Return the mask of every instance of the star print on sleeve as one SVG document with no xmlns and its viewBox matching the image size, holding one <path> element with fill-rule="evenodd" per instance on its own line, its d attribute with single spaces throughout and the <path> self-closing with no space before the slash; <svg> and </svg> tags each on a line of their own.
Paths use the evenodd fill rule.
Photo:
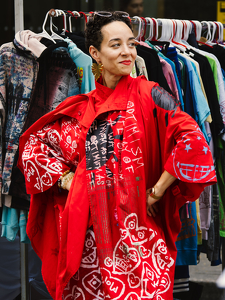
<svg viewBox="0 0 225 300">
<path fill-rule="evenodd" d="M 203 145 L 203 150 L 202 151 L 206 153 L 204 154 L 207 154 L 208 148 L 204 146 Z"/>
<path fill-rule="evenodd" d="M 176 177 L 180 180 L 188 182 L 203 182 L 216 181 L 216 177 L 214 165 L 211 153 L 206 141 L 205 140 L 203 134 L 196 130 L 181 135 L 179 139 L 177 139 L 177 143 L 172 151 L 171 156 L 167 161 L 165 168 L 169 173 Z"/>
<path fill-rule="evenodd" d="M 188 154 L 188 151 L 192 149 L 190 146 L 192 144 L 187 144 L 185 149 L 183 149 L 187 151 Z"/>
</svg>

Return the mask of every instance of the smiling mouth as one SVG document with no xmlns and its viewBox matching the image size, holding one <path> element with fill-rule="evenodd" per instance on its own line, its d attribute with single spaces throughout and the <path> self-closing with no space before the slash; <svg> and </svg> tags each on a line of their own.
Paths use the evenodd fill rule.
<svg viewBox="0 0 225 300">
<path fill-rule="evenodd" d="M 131 63 L 131 61 L 123 61 L 119 63 L 126 65 L 130 65 Z"/>
</svg>

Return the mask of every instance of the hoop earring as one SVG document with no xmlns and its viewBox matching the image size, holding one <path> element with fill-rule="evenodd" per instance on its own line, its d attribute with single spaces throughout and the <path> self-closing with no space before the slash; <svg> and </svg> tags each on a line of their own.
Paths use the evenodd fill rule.
<svg viewBox="0 0 225 300">
<path fill-rule="evenodd" d="M 93 63 L 91 68 L 92 70 L 92 72 L 94 76 L 96 81 L 99 79 L 102 73 L 103 69 L 103 65 L 100 63 L 101 64 L 96 63 Z"/>
</svg>

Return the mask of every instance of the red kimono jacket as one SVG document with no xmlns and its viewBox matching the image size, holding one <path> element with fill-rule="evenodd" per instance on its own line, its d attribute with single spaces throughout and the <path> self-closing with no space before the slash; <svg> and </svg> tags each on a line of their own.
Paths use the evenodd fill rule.
<svg viewBox="0 0 225 300">
<path fill-rule="evenodd" d="M 96 89 L 88 94 L 68 98 L 52 112 L 41 118 L 21 137 L 19 166 L 25 175 L 27 192 L 32 195 L 27 228 L 27 232 L 34 249 L 41 259 L 43 278 L 50 293 L 54 299 L 62 299 L 63 290 L 65 299 L 125 299 L 151 299 L 164 300 L 172 299 L 173 280 L 176 256 L 175 241 L 180 229 L 179 208 L 187 201 L 196 201 L 205 186 L 217 182 L 210 150 L 198 125 L 190 116 L 180 110 L 179 104 L 175 99 L 156 84 L 141 77 L 134 79 L 129 76 L 124 76 L 113 91 L 96 82 Z M 177 179 L 159 202 L 159 212 L 155 218 L 146 215 L 146 190 L 155 184 L 165 169 Z M 69 194 L 57 188 L 57 181 L 62 173 L 70 168 L 75 174 Z M 72 276 L 77 283 L 75 292 L 65 294 L 65 290 L 71 290 L 68 283 Z"/>
</svg>

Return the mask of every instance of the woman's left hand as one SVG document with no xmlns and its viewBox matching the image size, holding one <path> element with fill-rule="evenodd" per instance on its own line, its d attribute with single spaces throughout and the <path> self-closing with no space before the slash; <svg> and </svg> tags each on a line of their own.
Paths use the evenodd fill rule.
<svg viewBox="0 0 225 300">
<path fill-rule="evenodd" d="M 155 217 L 159 210 L 158 209 L 158 203 L 156 203 L 160 200 L 157 200 L 150 196 L 149 190 L 146 191 L 146 199 L 147 209 L 147 213 L 151 218 L 151 216 Z"/>
</svg>

